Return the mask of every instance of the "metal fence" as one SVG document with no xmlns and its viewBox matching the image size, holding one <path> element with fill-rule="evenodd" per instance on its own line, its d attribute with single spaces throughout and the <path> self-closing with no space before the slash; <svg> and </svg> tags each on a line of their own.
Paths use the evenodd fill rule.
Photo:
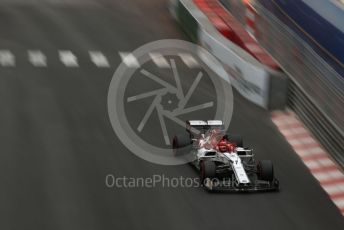
<svg viewBox="0 0 344 230">
<path fill-rule="evenodd" d="M 257 2 L 255 2 L 254 7 L 257 11 L 258 15 L 255 20 L 256 32 L 256 37 L 259 42 L 280 64 L 289 77 L 291 81 L 289 88 L 288 104 L 311 130 L 314 134 L 328 150 L 338 162 L 344 166 L 344 79 L 312 49 L 308 43 L 300 38 L 296 33 L 284 24 L 274 15 Z M 223 0 L 228 9 L 244 24 L 245 6 L 239 1 L 234 1 Z"/>
</svg>

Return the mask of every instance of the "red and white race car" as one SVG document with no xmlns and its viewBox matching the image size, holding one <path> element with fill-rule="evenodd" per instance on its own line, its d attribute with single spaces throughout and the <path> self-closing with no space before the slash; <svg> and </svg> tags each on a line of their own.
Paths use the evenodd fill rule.
<svg viewBox="0 0 344 230">
<path fill-rule="evenodd" d="M 208 121 L 190 120 L 186 122 L 186 133 L 177 135 L 173 139 L 173 148 L 174 154 L 178 157 L 188 156 L 191 160 L 192 164 L 198 169 L 201 182 L 207 189 L 212 190 L 245 191 L 265 191 L 278 190 L 279 186 L 279 182 L 274 176 L 273 163 L 269 160 L 263 160 L 256 162 L 254 156 L 252 149 L 244 148 L 241 136 L 226 134 L 222 121 L 214 120 Z"/>
</svg>

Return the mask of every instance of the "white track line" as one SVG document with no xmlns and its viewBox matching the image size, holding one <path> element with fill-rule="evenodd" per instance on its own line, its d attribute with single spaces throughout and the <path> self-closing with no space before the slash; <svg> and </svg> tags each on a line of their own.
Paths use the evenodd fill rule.
<svg viewBox="0 0 344 230">
<path fill-rule="evenodd" d="M 15 58 L 11 51 L 7 50 L 0 50 L 0 65 L 6 67 L 14 67 L 15 65 Z"/>
<path fill-rule="evenodd" d="M 105 55 L 99 51 L 89 51 L 89 53 L 91 60 L 97 67 L 102 68 L 109 68 L 110 66 L 110 65 Z"/>
<path fill-rule="evenodd" d="M 67 67 L 77 67 L 79 66 L 77 58 L 71 51 L 67 50 L 60 50 L 59 53 L 59 57 L 61 62 Z"/>
<path fill-rule="evenodd" d="M 329 170 L 320 172 L 316 172 L 312 173 L 315 177 L 320 183 L 324 183 L 329 181 L 338 179 L 342 178 L 343 174 L 337 169 L 331 169 L 333 170 Z"/>
<path fill-rule="evenodd" d="M 119 54 L 121 58 L 123 63 L 127 65 L 128 67 L 133 68 L 139 68 L 140 66 L 140 65 L 137 59 L 132 53 L 124 52 L 119 52 Z"/>
<path fill-rule="evenodd" d="M 308 132 L 304 127 L 294 127 L 296 128 L 282 129 L 280 130 L 283 135 L 287 137 L 292 137 L 296 135 L 305 134 L 309 133 Z"/>
<path fill-rule="evenodd" d="M 333 199 L 334 202 L 338 208 L 343 209 L 344 207 L 344 198 L 339 198 L 337 199 Z"/>
<path fill-rule="evenodd" d="M 28 53 L 28 58 L 31 64 L 36 67 L 47 67 L 47 59 L 46 57 L 41 51 L 37 50 L 29 50 Z"/>
<path fill-rule="evenodd" d="M 166 58 L 161 55 L 162 54 L 156 53 L 149 53 L 150 56 L 154 63 L 160 68 L 170 68 L 170 65 L 166 59 Z"/>
<path fill-rule="evenodd" d="M 310 160 L 306 160 L 304 161 L 307 167 L 312 170 L 324 168 L 322 167 L 326 167 L 335 166 L 335 165 L 332 160 L 331 160 L 328 158 L 319 158 L 321 159 Z"/>
<path fill-rule="evenodd" d="M 327 193 L 331 196 L 334 196 L 340 194 L 344 194 L 344 182 L 340 183 L 332 184 L 323 185 L 323 187 Z"/>
<path fill-rule="evenodd" d="M 295 124 L 299 122 L 294 118 L 285 118 L 285 116 L 281 117 L 283 118 L 278 118 L 274 119 L 274 121 L 275 125 L 279 127 L 287 125 Z"/>
<path fill-rule="evenodd" d="M 309 136 L 307 137 L 299 138 L 295 137 L 297 138 L 289 138 L 287 139 L 290 144 L 291 145 L 295 148 L 296 148 L 301 145 L 314 144 L 318 143 L 311 137 Z"/>
</svg>

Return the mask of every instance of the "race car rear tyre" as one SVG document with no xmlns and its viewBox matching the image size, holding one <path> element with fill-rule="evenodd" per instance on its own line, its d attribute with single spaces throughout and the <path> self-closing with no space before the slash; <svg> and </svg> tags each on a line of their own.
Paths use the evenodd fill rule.
<svg viewBox="0 0 344 230">
<path fill-rule="evenodd" d="M 238 135 L 235 135 L 227 134 L 227 137 L 228 141 L 229 141 L 236 144 L 237 147 L 243 147 L 243 140 L 242 136 Z"/>
<path fill-rule="evenodd" d="M 184 155 L 189 153 L 191 149 L 191 146 L 192 142 L 189 134 L 185 133 L 187 134 L 183 134 L 174 136 L 173 141 L 172 139 L 173 152 L 175 156 L 179 156 Z"/>
<path fill-rule="evenodd" d="M 212 179 L 216 177 L 216 165 L 214 161 L 201 161 L 200 164 L 200 179 L 201 183 L 204 183 L 205 179 L 210 178 L 208 179 Z"/>
<path fill-rule="evenodd" d="M 257 165 L 257 169 L 258 179 L 261 180 L 272 182 L 274 179 L 274 171 L 272 162 L 269 160 L 260 160 Z"/>
</svg>

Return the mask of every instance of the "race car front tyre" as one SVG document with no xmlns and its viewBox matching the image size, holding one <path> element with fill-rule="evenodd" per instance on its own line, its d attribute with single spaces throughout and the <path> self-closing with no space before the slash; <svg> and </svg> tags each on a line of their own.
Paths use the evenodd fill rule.
<svg viewBox="0 0 344 230">
<path fill-rule="evenodd" d="M 200 164 L 200 179 L 201 183 L 204 183 L 205 179 L 210 178 L 208 179 L 212 179 L 216 177 L 216 165 L 214 161 L 201 161 Z"/>
<path fill-rule="evenodd" d="M 191 143 L 192 145 L 191 139 L 189 134 L 180 134 L 182 135 L 178 135 L 174 136 L 173 141 L 172 139 L 173 152 L 175 156 L 179 156 L 183 155 L 188 154 L 191 149 Z"/>
<path fill-rule="evenodd" d="M 257 169 L 258 179 L 260 180 L 272 182 L 274 179 L 274 171 L 272 162 L 269 160 L 260 160 L 257 165 Z"/>
</svg>

